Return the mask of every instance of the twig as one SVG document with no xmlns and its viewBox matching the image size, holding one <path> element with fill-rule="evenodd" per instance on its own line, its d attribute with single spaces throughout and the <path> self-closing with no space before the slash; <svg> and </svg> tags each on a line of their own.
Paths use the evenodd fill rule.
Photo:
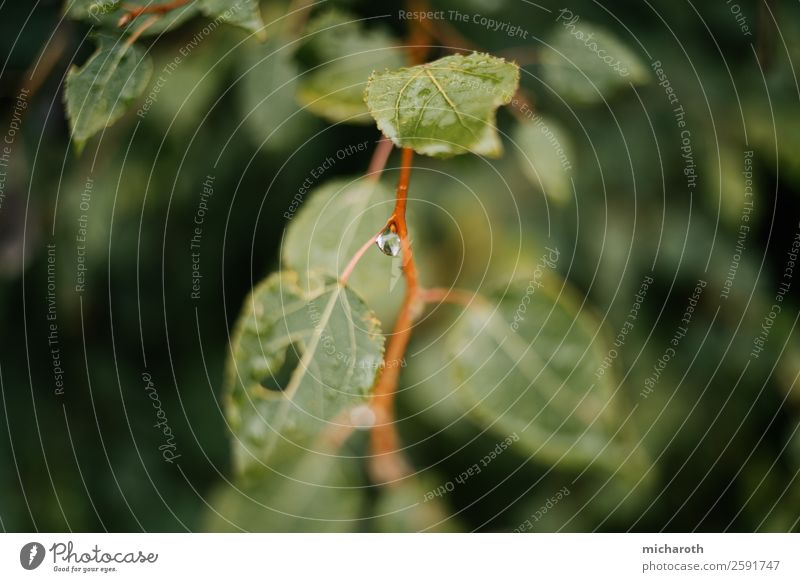
<svg viewBox="0 0 800 582">
<path fill-rule="evenodd" d="M 125 26 L 139 16 L 145 14 L 154 14 L 163 15 L 179 8 L 194 0 L 171 0 L 171 1 L 159 4 L 150 4 L 143 6 L 122 6 L 126 12 L 119 20 L 117 25 L 121 28 Z"/>
<path fill-rule="evenodd" d="M 416 266 L 413 257 L 406 220 L 407 197 L 414 150 L 405 147 L 402 151 L 401 173 L 397 188 L 395 209 L 387 224 L 391 229 L 393 225 L 400 239 L 402 256 L 402 267 L 406 282 L 405 296 L 396 320 L 393 332 L 389 340 L 384 357 L 384 361 L 399 361 L 404 357 L 410 338 L 414 319 L 419 310 L 418 282 Z M 400 451 L 400 441 L 394 422 L 394 401 L 400 373 L 400 366 L 383 367 L 373 393 L 372 408 L 376 415 L 376 423 L 372 430 L 371 439 L 372 454 L 370 468 L 374 480 L 379 483 L 390 483 L 395 482 L 411 473 L 411 469 Z"/>
<path fill-rule="evenodd" d="M 383 230 L 377 232 L 363 244 L 350 260 L 345 268 L 339 278 L 339 282 L 342 286 L 346 285 L 349 278 L 358 263 L 365 253 L 375 244 L 375 240 Z"/>
<path fill-rule="evenodd" d="M 392 142 L 386 138 L 382 138 L 378 143 L 367 170 L 365 179 L 371 183 L 377 182 L 380 178 L 393 148 Z M 339 278 L 340 285 L 345 285 L 359 261 L 375 241 L 375 239 L 382 231 L 382 229 L 364 243 L 349 261 Z"/>
<path fill-rule="evenodd" d="M 480 296 L 472 292 L 458 289 L 446 288 L 430 288 L 424 289 L 422 288 L 418 290 L 418 296 L 421 301 L 427 304 L 434 303 L 449 303 L 456 304 L 468 307 L 475 302 L 481 300 Z"/>
<path fill-rule="evenodd" d="M 413 152 L 411 148 L 402 148 L 401 171 L 396 193 L 395 209 L 386 226 L 395 231 L 400 239 L 402 258 L 402 270 L 407 283 L 403 302 L 398 313 L 393 332 L 388 342 L 384 356 L 384 365 L 380 371 L 371 400 L 371 406 L 377 418 L 371 433 L 371 454 L 369 469 L 373 481 L 380 484 L 395 483 L 412 473 L 410 465 L 401 451 L 399 437 L 394 421 L 394 404 L 400 371 L 400 366 L 385 367 L 385 362 L 400 362 L 404 356 L 410 339 L 414 319 L 418 315 L 422 304 L 418 296 L 418 279 L 406 222 L 406 210 Z M 424 62 L 430 46 L 430 36 L 419 20 L 413 20 L 408 45 L 410 61 L 413 66 Z M 428 0 L 408 0 L 408 8 L 413 11 L 423 12 L 429 9 Z"/>
<path fill-rule="evenodd" d="M 21 90 L 26 91 L 29 99 L 35 94 L 50 74 L 55 66 L 62 58 L 64 50 L 67 45 L 68 36 L 64 26 L 59 26 L 50 40 L 42 50 L 36 60 L 31 66 L 26 73 Z"/>
<path fill-rule="evenodd" d="M 392 142 L 387 138 L 381 138 L 378 144 L 368 167 L 366 175 L 366 179 L 376 183 L 380 179 L 381 175 L 393 148 Z"/>
<path fill-rule="evenodd" d="M 156 22 L 161 19 L 162 15 L 160 14 L 154 14 L 146 20 L 132 33 L 128 37 L 125 42 L 123 46 L 125 51 L 126 50 L 131 47 L 138 38 L 151 26 Z"/>
</svg>

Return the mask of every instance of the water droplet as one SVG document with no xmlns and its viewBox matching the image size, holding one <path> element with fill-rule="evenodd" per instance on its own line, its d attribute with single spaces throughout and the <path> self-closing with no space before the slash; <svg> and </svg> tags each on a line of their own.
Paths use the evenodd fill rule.
<svg viewBox="0 0 800 582">
<path fill-rule="evenodd" d="M 396 256 L 400 253 L 401 245 L 400 238 L 393 227 L 389 227 L 378 236 L 375 241 L 379 249 L 385 254 L 389 256 Z"/>
</svg>

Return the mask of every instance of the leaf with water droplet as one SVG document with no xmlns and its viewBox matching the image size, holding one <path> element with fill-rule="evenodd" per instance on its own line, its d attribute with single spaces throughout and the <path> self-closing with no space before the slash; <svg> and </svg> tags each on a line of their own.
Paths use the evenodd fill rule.
<svg viewBox="0 0 800 582">
<path fill-rule="evenodd" d="M 422 154 L 443 157 L 470 152 L 497 158 L 502 152 L 502 145 L 497 133 L 495 117 L 497 108 L 510 102 L 519 84 L 519 70 L 516 64 L 484 54 L 474 53 L 468 56 L 453 55 L 419 66 L 375 73 L 370 78 L 365 95 L 366 103 L 380 130 L 399 147 L 409 147 Z"/>
<path fill-rule="evenodd" d="M 386 184 L 373 182 L 360 177 L 331 180 L 308 194 L 294 217 L 290 220 L 283 249 L 284 262 L 300 274 L 302 281 L 318 272 L 331 277 L 338 277 L 355 254 L 384 225 L 394 206 L 393 192 Z M 397 278 L 395 261 L 389 260 L 371 248 L 360 260 L 348 281 L 349 286 L 364 299 L 381 320 L 393 319 L 403 299 L 404 289 L 402 277 Z"/>
<path fill-rule="evenodd" d="M 385 254 L 389 256 L 396 257 L 400 253 L 401 247 L 401 242 L 399 236 L 394 228 L 388 227 L 383 232 L 378 235 L 375 242 L 379 249 Z"/>
<path fill-rule="evenodd" d="M 306 446 L 342 411 L 365 402 L 382 361 L 384 339 L 377 320 L 363 301 L 350 289 L 328 279 L 312 275 L 305 289 L 300 286 L 297 273 L 284 271 L 272 275 L 256 287 L 246 300 L 234 332 L 231 356 L 227 362 L 226 413 L 235 437 L 234 463 L 239 472 L 263 467 L 277 447 L 288 442 L 296 446 Z"/>
</svg>

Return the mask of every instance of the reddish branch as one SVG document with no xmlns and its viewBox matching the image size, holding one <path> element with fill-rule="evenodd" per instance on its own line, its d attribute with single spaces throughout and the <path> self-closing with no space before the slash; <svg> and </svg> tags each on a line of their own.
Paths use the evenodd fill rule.
<svg viewBox="0 0 800 582">
<path fill-rule="evenodd" d="M 396 204 L 392 215 L 385 226 L 397 234 L 401 243 L 402 270 L 407 284 L 403 301 L 398 313 L 393 332 L 389 339 L 384 356 L 384 362 L 399 362 L 404 357 L 410 338 L 414 320 L 420 309 L 419 284 L 406 221 L 406 210 L 413 152 L 411 148 L 402 148 L 401 171 L 396 193 Z M 393 483 L 412 473 L 411 469 L 400 449 L 400 441 L 395 424 L 394 405 L 401 366 L 382 366 L 373 394 L 371 405 L 377 419 L 371 433 L 371 449 L 370 470 L 373 480 L 381 485 Z M 429 48 L 430 33 L 417 20 L 411 30 L 408 44 L 409 58 L 412 66 L 424 62 Z M 428 10 L 427 0 L 408 0 L 409 10 L 421 12 Z"/>
<path fill-rule="evenodd" d="M 123 6 L 125 13 L 118 21 L 118 27 L 124 27 L 140 15 L 146 14 L 163 15 L 179 8 L 191 2 L 193 0 L 174 0 L 159 4 L 150 4 L 142 6 Z"/>
<path fill-rule="evenodd" d="M 400 240 L 403 273 L 406 283 L 405 295 L 397 316 L 392 334 L 389 338 L 384 356 L 384 362 L 401 362 L 409 344 L 414 322 L 425 303 L 446 302 L 468 305 L 475 299 L 473 294 L 463 291 L 448 289 L 425 289 L 420 286 L 408 232 L 406 212 L 413 154 L 413 149 L 403 148 L 394 211 L 382 230 L 389 229 L 397 234 Z M 371 456 L 369 468 L 374 482 L 381 484 L 395 483 L 411 474 L 411 468 L 401 451 L 400 440 L 395 424 L 394 405 L 401 367 L 383 365 L 374 389 L 370 407 L 375 414 L 375 423 L 371 432 Z M 431 30 L 421 25 L 412 28 L 408 48 L 412 65 L 424 62 L 429 46 Z M 391 142 L 383 140 L 374 154 L 368 173 L 370 179 L 378 180 L 391 148 Z M 371 237 L 356 253 L 345 268 L 340 278 L 342 285 L 346 282 L 359 260 L 371 246 L 375 239 Z M 409 7 L 413 10 L 427 10 L 427 3 L 423 0 L 410 0 Z"/>
<path fill-rule="evenodd" d="M 394 211 L 386 226 L 395 231 L 400 238 L 402 258 L 402 268 L 406 281 L 405 295 L 396 320 L 393 332 L 388 342 L 384 358 L 384 362 L 400 362 L 404 356 L 410 339 L 414 319 L 420 305 L 418 276 L 411 248 L 406 220 L 406 209 L 413 151 L 405 147 L 402 151 L 401 171 L 396 194 L 396 202 Z M 411 473 L 409 466 L 400 452 L 400 441 L 394 422 L 394 402 L 401 366 L 383 366 L 374 390 L 372 400 L 372 408 L 376 415 L 376 422 L 371 435 L 371 445 L 372 449 L 371 470 L 373 478 L 377 483 L 392 483 Z"/>
<path fill-rule="evenodd" d="M 158 21 L 162 16 L 158 14 L 154 14 L 147 19 L 139 26 L 127 38 L 124 44 L 125 49 L 130 48 L 133 44 L 147 29 Z"/>
<path fill-rule="evenodd" d="M 450 303 L 468 307 L 475 302 L 481 300 L 480 296 L 469 291 L 450 288 L 431 288 L 427 289 L 420 289 L 418 295 L 421 302 L 428 303 Z"/>
</svg>

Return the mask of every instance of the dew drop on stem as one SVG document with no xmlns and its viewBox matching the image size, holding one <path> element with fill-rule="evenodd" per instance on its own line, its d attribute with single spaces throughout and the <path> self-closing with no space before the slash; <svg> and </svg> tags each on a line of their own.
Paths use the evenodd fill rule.
<svg viewBox="0 0 800 582">
<path fill-rule="evenodd" d="M 401 247 L 400 238 L 396 231 L 394 225 L 389 226 L 382 233 L 378 235 L 375 241 L 379 249 L 386 255 L 395 257 L 399 254 Z"/>
</svg>

